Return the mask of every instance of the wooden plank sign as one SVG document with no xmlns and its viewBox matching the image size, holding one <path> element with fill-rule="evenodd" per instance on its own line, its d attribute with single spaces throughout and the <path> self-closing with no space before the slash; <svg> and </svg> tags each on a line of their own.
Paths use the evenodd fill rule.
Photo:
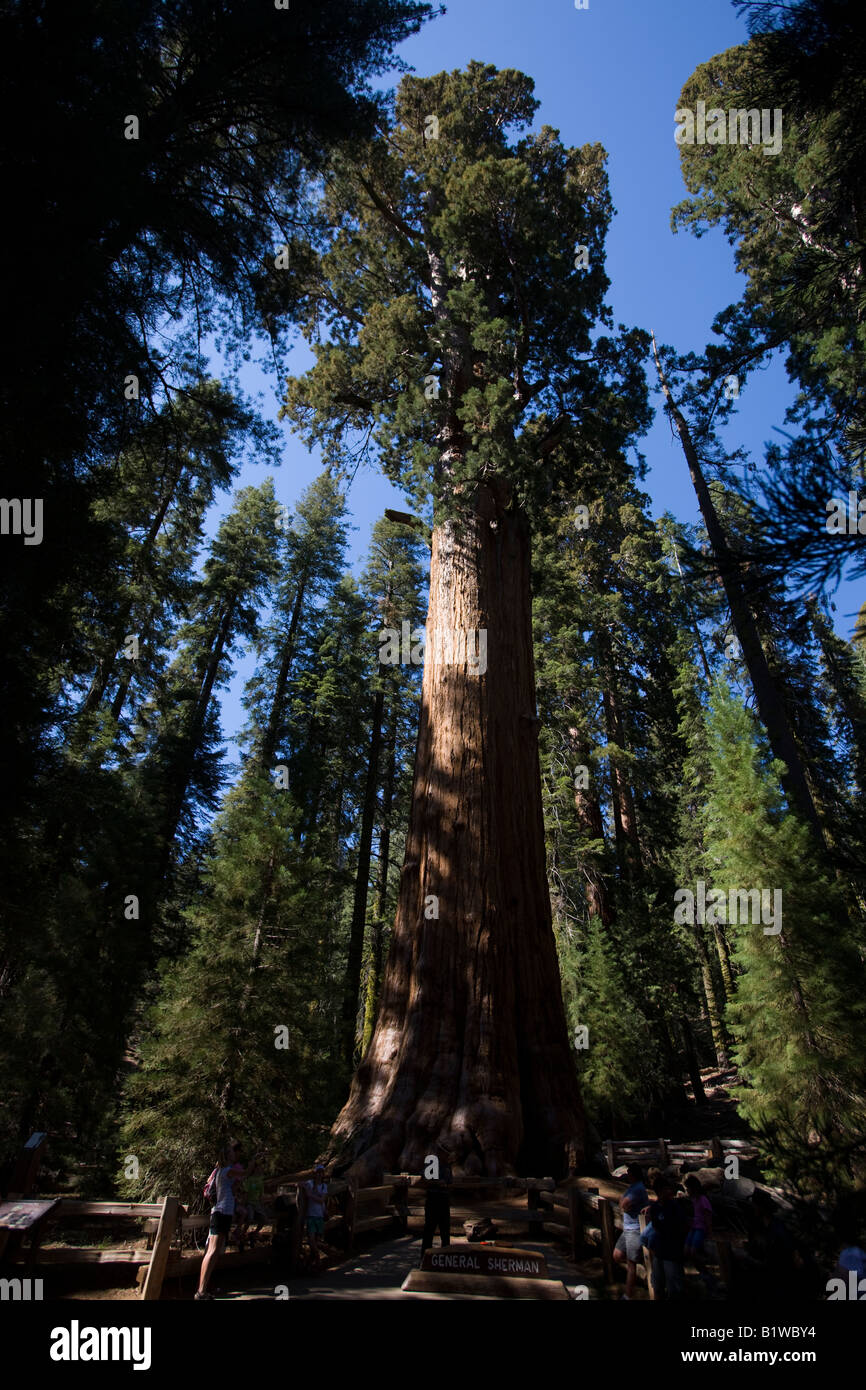
<svg viewBox="0 0 866 1390">
<path fill-rule="evenodd" d="M 545 1256 L 537 1251 L 498 1246 L 462 1245 L 425 1251 L 422 1267 L 423 1272 L 431 1272 L 466 1275 L 498 1275 L 522 1278 L 548 1278 Z"/>
</svg>

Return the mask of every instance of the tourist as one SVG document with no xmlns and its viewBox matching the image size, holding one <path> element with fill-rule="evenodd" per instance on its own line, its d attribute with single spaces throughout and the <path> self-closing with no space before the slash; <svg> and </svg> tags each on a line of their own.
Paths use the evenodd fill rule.
<svg viewBox="0 0 866 1390">
<path fill-rule="evenodd" d="M 684 1185 L 693 1205 L 692 1223 L 685 1240 L 685 1256 L 693 1261 L 707 1290 L 714 1293 L 718 1288 L 718 1283 L 709 1272 L 704 1252 L 706 1244 L 712 1237 L 712 1206 L 697 1175 L 691 1174 L 685 1178 Z"/>
<path fill-rule="evenodd" d="M 638 1260 L 641 1252 L 640 1214 L 649 1203 L 649 1195 L 646 1187 L 642 1168 L 638 1163 L 631 1163 L 627 1169 L 630 1185 L 618 1201 L 623 1213 L 623 1231 L 616 1243 L 613 1254 L 616 1263 L 626 1263 L 626 1285 L 623 1299 L 630 1300 L 634 1295 Z"/>
<path fill-rule="evenodd" d="M 682 1297 L 684 1286 L 684 1245 L 691 1221 L 690 1206 L 678 1197 L 676 1187 L 669 1178 L 662 1176 L 657 1180 L 655 1191 L 657 1199 L 648 1209 L 653 1228 L 651 1249 L 652 1261 L 652 1282 L 655 1298 L 673 1300 Z"/>
<path fill-rule="evenodd" d="M 781 1210 L 768 1192 L 756 1186 L 750 1202 L 754 1221 L 746 1252 L 759 1267 L 764 1298 L 787 1301 L 796 1295 L 800 1272 L 804 1262 L 796 1247 L 796 1243 L 781 1217 Z"/>
<path fill-rule="evenodd" d="M 321 1257 L 318 1240 L 323 1238 L 327 1203 L 328 1188 L 326 1183 L 324 1166 L 320 1163 L 315 1166 L 313 1178 L 305 1182 L 304 1186 L 307 1196 L 307 1211 L 306 1222 L 308 1239 L 312 1258 L 317 1265 Z"/>
<path fill-rule="evenodd" d="M 209 1193 L 212 1203 L 208 1242 L 201 1266 L 199 1286 L 195 1297 L 196 1301 L 212 1300 L 213 1295 L 208 1292 L 208 1286 L 215 1266 L 225 1247 L 235 1214 L 234 1178 L 233 1174 L 237 1164 L 236 1145 L 227 1145 L 221 1155 L 221 1159 L 209 1181 Z"/>
<path fill-rule="evenodd" d="M 452 1182 L 451 1160 L 453 1155 L 441 1145 L 435 1145 L 432 1153 L 425 1157 L 425 1200 L 424 1224 L 419 1265 L 423 1266 L 424 1252 L 433 1246 L 433 1240 L 438 1229 L 442 1248 L 450 1245 L 450 1227 L 451 1217 L 449 1188 Z M 435 1176 L 426 1177 L 428 1167 Z"/>
</svg>

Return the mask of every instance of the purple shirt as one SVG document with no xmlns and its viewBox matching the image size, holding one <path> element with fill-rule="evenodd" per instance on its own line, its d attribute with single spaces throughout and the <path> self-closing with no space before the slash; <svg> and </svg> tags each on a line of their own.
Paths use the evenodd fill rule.
<svg viewBox="0 0 866 1390">
<path fill-rule="evenodd" d="M 691 1229 L 709 1232 L 712 1214 L 712 1205 L 707 1196 L 703 1194 L 693 1199 L 693 1217 Z"/>
</svg>

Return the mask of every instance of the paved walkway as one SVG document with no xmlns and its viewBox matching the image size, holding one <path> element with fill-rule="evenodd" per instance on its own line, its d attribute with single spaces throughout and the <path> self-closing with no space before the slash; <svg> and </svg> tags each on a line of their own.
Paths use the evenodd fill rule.
<svg viewBox="0 0 866 1390">
<path fill-rule="evenodd" d="M 406 1302 L 417 1300 L 462 1301 L 466 1295 L 437 1293 L 403 1293 L 400 1286 L 409 1270 L 418 1265 L 420 1257 L 420 1238 L 410 1233 L 362 1252 L 314 1277 L 306 1276 L 288 1280 L 289 1299 L 327 1300 L 394 1299 Z M 520 1249 L 540 1251 L 546 1256 L 549 1278 L 562 1279 L 571 1290 L 578 1281 L 578 1274 L 557 1248 L 546 1242 L 520 1241 Z M 213 1283 L 216 1299 L 275 1300 L 274 1285 L 261 1283 L 223 1293 L 218 1272 Z M 452 1247 L 470 1246 L 463 1238 L 452 1238 Z"/>
</svg>

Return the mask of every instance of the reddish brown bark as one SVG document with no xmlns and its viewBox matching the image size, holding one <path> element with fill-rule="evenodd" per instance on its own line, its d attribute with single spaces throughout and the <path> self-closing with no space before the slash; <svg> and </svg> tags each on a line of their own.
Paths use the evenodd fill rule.
<svg viewBox="0 0 866 1390">
<path fill-rule="evenodd" d="M 363 1182 L 395 1168 L 418 1171 L 437 1140 L 453 1149 L 457 1171 L 563 1173 L 583 1152 L 585 1122 L 563 1008 L 546 876 L 530 614 L 529 547 L 526 527 L 495 484 L 479 486 L 472 511 L 460 520 L 447 520 L 434 530 L 427 643 L 437 629 L 487 631 L 487 671 L 473 675 L 467 664 L 442 665 L 429 650 L 425 664 L 411 814 L 395 924 L 375 1032 L 332 1132 L 330 1159 Z M 438 901 L 438 918 L 430 916 L 432 894 Z"/>
</svg>

